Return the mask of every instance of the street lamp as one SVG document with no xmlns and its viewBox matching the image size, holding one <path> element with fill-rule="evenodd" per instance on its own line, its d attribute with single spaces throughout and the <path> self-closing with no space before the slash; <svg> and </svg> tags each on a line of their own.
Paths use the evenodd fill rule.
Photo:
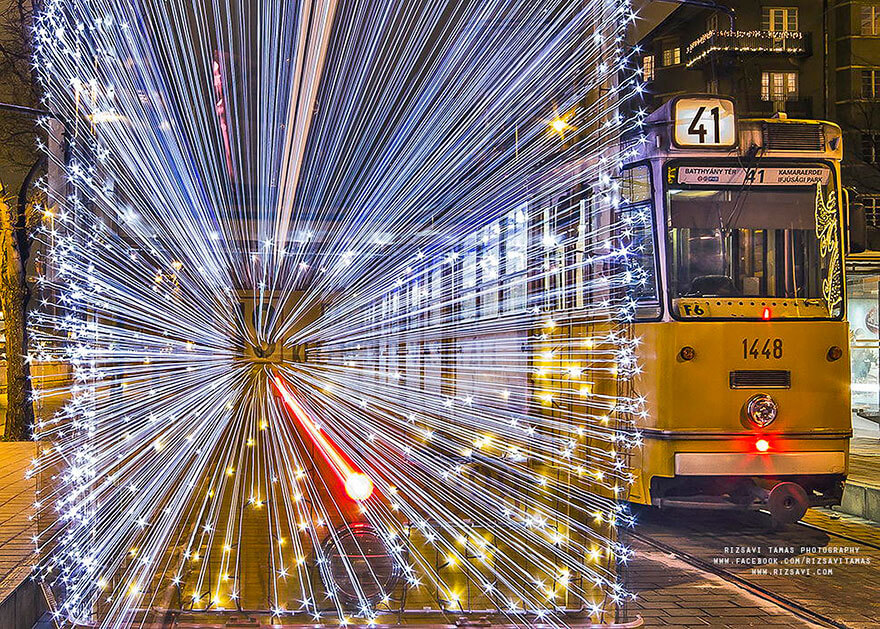
<svg viewBox="0 0 880 629">
<path fill-rule="evenodd" d="M 564 133 L 569 127 L 568 123 L 561 117 L 556 117 L 550 124 L 551 128 L 555 131 L 561 135 L 565 134 Z"/>
</svg>

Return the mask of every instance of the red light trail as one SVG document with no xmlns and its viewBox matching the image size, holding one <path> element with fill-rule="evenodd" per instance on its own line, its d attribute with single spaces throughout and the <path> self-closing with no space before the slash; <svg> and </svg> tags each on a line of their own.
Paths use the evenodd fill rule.
<svg viewBox="0 0 880 629">
<path fill-rule="evenodd" d="M 346 492 L 351 499 L 360 502 L 369 498 L 372 494 L 374 487 L 372 480 L 365 474 L 356 469 L 340 452 L 335 445 L 321 430 L 314 422 L 292 394 L 285 383 L 277 374 L 272 374 L 272 380 L 274 385 L 287 407 L 296 418 L 314 442 L 323 453 L 344 486 Z"/>
</svg>

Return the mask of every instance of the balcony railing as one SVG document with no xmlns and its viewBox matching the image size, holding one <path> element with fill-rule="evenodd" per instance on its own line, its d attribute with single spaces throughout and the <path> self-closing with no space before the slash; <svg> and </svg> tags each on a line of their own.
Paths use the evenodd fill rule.
<svg viewBox="0 0 880 629">
<path fill-rule="evenodd" d="M 779 112 L 785 112 L 789 118 L 804 118 L 808 119 L 813 117 L 813 105 L 811 97 L 802 97 L 802 98 L 778 101 L 771 101 L 760 100 L 753 102 L 747 107 L 744 103 L 742 114 L 747 117 L 770 117 Z"/>
<path fill-rule="evenodd" d="M 708 61 L 715 56 L 735 54 L 764 55 L 807 56 L 811 54 L 811 42 L 810 33 L 799 31 L 719 31 L 713 30 L 707 32 L 689 45 L 686 51 L 686 63 L 688 68 Z"/>
</svg>

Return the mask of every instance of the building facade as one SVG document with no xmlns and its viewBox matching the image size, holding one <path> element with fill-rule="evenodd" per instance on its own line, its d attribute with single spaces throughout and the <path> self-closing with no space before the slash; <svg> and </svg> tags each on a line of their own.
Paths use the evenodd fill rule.
<svg viewBox="0 0 880 629">
<path fill-rule="evenodd" d="M 816 9 L 816 0 L 789 0 L 784 7 L 741 1 L 723 2 L 724 8 L 733 10 L 735 17 L 724 11 L 682 4 L 637 42 L 643 51 L 642 67 L 647 85 L 646 105 L 652 110 L 678 94 L 692 92 L 720 93 L 735 96 L 741 116 L 771 116 L 778 111 L 784 111 L 792 117 L 823 117 L 828 83 L 824 47 L 825 15 Z"/>
<path fill-rule="evenodd" d="M 718 9 L 682 3 L 647 33 L 638 36 L 637 44 L 642 51 L 641 63 L 646 89 L 643 105 L 651 111 L 679 93 L 707 92 L 734 96 L 740 116 L 765 118 L 781 112 L 792 118 L 813 118 L 834 121 L 842 127 L 845 139 L 844 184 L 853 194 L 853 201 L 864 206 L 868 225 L 876 230 L 871 236 L 871 250 L 880 250 L 880 0 L 769 0 L 765 3 L 737 0 L 718 1 Z"/>
<path fill-rule="evenodd" d="M 853 191 L 865 210 L 868 226 L 880 229 L 880 2 L 864 0 L 833 0 L 828 13 L 828 64 L 833 70 L 827 107 L 827 117 L 840 124 L 845 134 L 844 184 Z M 873 241 L 871 249 L 880 251 L 880 242 Z"/>
</svg>

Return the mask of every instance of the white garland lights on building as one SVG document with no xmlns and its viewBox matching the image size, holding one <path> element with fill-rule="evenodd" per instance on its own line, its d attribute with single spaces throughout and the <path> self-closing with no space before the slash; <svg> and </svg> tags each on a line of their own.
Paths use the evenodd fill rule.
<svg viewBox="0 0 880 629">
<path fill-rule="evenodd" d="M 64 399 L 61 410 L 39 418 L 33 434 L 43 445 L 31 472 L 44 480 L 35 511 L 40 527 L 34 576 L 57 595 L 57 622 L 122 628 L 164 609 L 196 612 L 250 609 L 307 622 L 373 624 L 426 608 L 443 614 L 496 613 L 521 626 L 610 622 L 632 594 L 624 588 L 618 571 L 633 555 L 617 534 L 633 521 L 622 502 L 633 479 L 627 454 L 641 442 L 633 420 L 645 411 L 632 386 L 638 342 L 630 333 L 637 287 L 653 280 L 637 262 L 651 231 L 651 214 L 617 212 L 625 195 L 616 176 L 625 158 L 620 135 L 638 130 L 644 114 L 624 119 L 618 105 L 643 88 L 622 36 L 635 17 L 627 0 L 537 3 L 500 0 L 380 3 L 364 0 L 181 2 L 177 0 L 49 0 L 36 23 L 37 55 L 46 106 L 69 123 L 69 159 L 54 158 L 66 177 L 43 180 L 49 197 L 58 200 L 40 231 L 46 250 L 38 283 L 45 307 L 33 315 L 34 361 L 69 365 L 71 381 L 60 389 L 35 391 L 39 401 Z"/>
<path fill-rule="evenodd" d="M 732 45 L 711 44 L 693 58 L 688 60 L 686 64 L 689 68 L 715 52 L 747 52 L 751 53 L 760 52 L 772 53 L 781 52 L 791 53 L 793 50 L 788 42 L 805 40 L 805 33 L 798 31 L 773 31 L 753 30 L 749 31 L 711 30 L 705 33 L 688 45 L 686 49 L 687 54 L 691 55 L 699 47 L 716 39 L 753 39 L 757 38 L 766 39 L 770 42 L 776 42 L 766 46 L 738 44 Z M 804 52 L 802 46 L 800 52 Z"/>
</svg>

